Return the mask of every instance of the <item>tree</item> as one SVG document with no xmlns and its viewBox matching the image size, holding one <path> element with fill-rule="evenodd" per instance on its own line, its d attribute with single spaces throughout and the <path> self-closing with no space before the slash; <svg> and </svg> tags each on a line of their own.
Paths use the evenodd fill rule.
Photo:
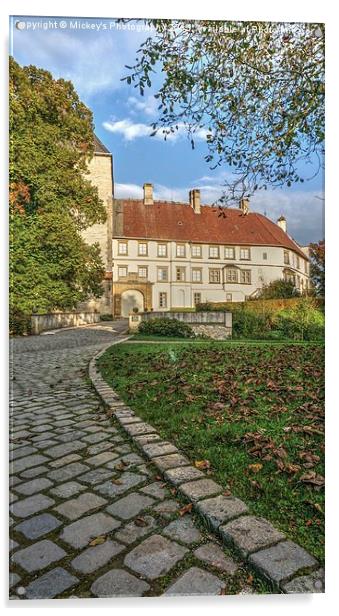
<svg viewBox="0 0 339 616">
<path fill-rule="evenodd" d="M 268 284 L 263 286 L 257 297 L 261 299 L 280 299 L 297 297 L 301 296 L 299 292 L 295 287 L 292 281 L 285 280 L 281 279 L 278 279 L 273 281 Z"/>
<path fill-rule="evenodd" d="M 325 240 L 322 240 L 317 243 L 311 243 L 309 247 L 310 249 L 310 275 L 311 281 L 317 295 L 324 297 L 325 293 Z"/>
<path fill-rule="evenodd" d="M 98 296 L 102 294 L 101 283 L 104 271 L 98 245 L 87 245 L 81 235 L 81 231 L 96 222 L 105 222 L 105 209 L 98 196 L 97 190 L 86 177 L 88 163 L 94 151 L 92 113 L 79 99 L 71 83 L 60 79 L 55 81 L 50 73 L 32 66 L 21 68 L 11 57 L 10 62 L 10 313 L 12 324 L 24 319 L 33 312 L 41 312 L 57 309 L 71 309 L 90 295 Z"/>
<path fill-rule="evenodd" d="M 222 200 L 230 203 L 266 187 L 287 186 L 306 180 L 300 173 L 301 162 L 316 164 L 318 173 L 323 163 L 324 135 L 324 28 L 322 24 L 155 20 L 144 20 L 153 31 L 138 49 L 135 66 L 126 66 L 130 73 L 124 78 L 144 95 L 145 89 L 151 87 L 157 73 L 162 73 L 163 79 L 155 95 L 159 102 L 159 117 L 153 124 L 153 134 L 162 133 L 165 140 L 177 131 L 186 130 L 194 149 L 196 133 L 205 135 L 208 148 L 206 160 L 212 168 L 230 166 L 234 176 L 225 183 L 225 191 Z"/>
</svg>

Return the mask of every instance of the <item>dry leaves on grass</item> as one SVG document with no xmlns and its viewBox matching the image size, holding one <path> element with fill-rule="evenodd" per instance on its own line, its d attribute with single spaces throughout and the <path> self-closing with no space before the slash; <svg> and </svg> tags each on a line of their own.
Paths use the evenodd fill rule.
<svg viewBox="0 0 339 616">
<path fill-rule="evenodd" d="M 321 475 L 317 474 L 314 470 L 304 474 L 300 476 L 299 481 L 303 483 L 309 484 L 316 487 L 317 488 L 323 488 L 325 484 L 325 478 Z"/>
</svg>

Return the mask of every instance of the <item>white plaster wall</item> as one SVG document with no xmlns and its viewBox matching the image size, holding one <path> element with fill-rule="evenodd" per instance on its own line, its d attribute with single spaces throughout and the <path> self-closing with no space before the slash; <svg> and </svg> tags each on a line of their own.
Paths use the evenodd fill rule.
<svg viewBox="0 0 339 616">
<path fill-rule="evenodd" d="M 293 251 L 289 251 L 290 262 L 288 266 L 284 261 L 284 248 L 280 247 L 251 246 L 251 260 L 240 260 L 240 247 L 235 247 L 235 259 L 224 259 L 224 246 L 219 247 L 220 259 L 209 258 L 209 245 L 202 245 L 202 258 L 192 258 L 191 244 L 186 241 L 185 246 L 185 257 L 176 257 L 176 242 L 148 241 L 148 256 L 138 256 L 138 240 L 120 240 L 128 242 L 128 255 L 119 255 L 119 240 L 115 238 L 113 242 L 113 280 L 118 282 L 118 266 L 127 266 L 129 274 L 138 272 L 138 266 L 148 267 L 148 275 L 147 280 L 153 283 L 153 296 L 152 301 L 154 310 L 160 309 L 159 302 L 159 292 L 167 292 L 167 308 L 178 307 L 193 307 L 194 292 L 200 292 L 202 302 L 210 301 L 219 302 L 226 301 L 226 294 L 232 293 L 232 301 L 243 301 L 263 285 L 283 277 L 283 271 L 287 267 L 294 271 L 295 275 L 303 279 L 305 285 L 308 275 L 305 270 L 305 260 L 299 256 L 299 269 L 298 264 L 297 255 Z M 240 269 L 251 270 L 251 284 L 230 283 L 224 284 L 209 283 L 209 269 L 221 269 L 221 282 L 223 278 L 222 269 L 228 265 L 234 265 Z M 168 281 L 158 281 L 158 267 L 168 267 Z M 192 282 L 192 268 L 200 268 L 202 272 L 202 282 Z M 185 281 L 176 281 L 176 267 L 185 267 Z M 158 244 L 167 243 L 167 257 L 158 256 Z M 264 260 L 264 252 L 268 256 Z"/>
</svg>

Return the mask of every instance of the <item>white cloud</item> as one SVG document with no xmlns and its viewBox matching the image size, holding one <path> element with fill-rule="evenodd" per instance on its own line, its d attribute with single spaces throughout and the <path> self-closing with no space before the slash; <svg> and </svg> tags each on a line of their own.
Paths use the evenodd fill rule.
<svg viewBox="0 0 339 616">
<path fill-rule="evenodd" d="M 148 116 L 152 117 L 156 115 L 157 111 L 158 104 L 157 99 L 153 96 L 149 96 L 144 99 L 139 99 L 134 96 L 130 96 L 127 100 L 127 105 L 130 109 L 130 113 L 134 114 L 137 112 L 141 112 Z"/>
<path fill-rule="evenodd" d="M 116 120 L 113 118 L 109 121 L 104 121 L 102 125 L 109 132 L 122 135 L 125 141 L 132 141 L 138 138 L 147 137 L 151 135 L 154 131 L 149 124 L 133 122 L 129 117 L 122 120 Z M 174 126 L 174 131 L 166 135 L 167 141 L 174 142 L 180 139 L 187 138 L 187 129 L 183 123 L 179 123 L 177 130 Z M 204 140 L 208 132 L 206 129 L 199 129 L 193 134 L 193 139 Z M 155 139 L 163 141 L 166 134 L 162 128 L 152 137 Z"/>
</svg>

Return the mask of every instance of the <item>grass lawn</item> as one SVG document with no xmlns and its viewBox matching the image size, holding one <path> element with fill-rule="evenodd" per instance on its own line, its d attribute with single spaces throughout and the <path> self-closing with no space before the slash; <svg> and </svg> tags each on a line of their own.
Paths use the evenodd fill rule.
<svg viewBox="0 0 339 616">
<path fill-rule="evenodd" d="M 253 513 L 265 517 L 323 562 L 324 556 L 324 349 L 321 344 L 299 344 L 215 342 L 175 344 L 149 344 L 145 341 L 140 345 L 127 343 L 111 347 L 97 362 L 103 377 L 140 416 L 154 425 L 162 436 L 172 441 L 194 462 L 202 462 L 201 466 L 228 490 L 245 501 Z"/>
</svg>

